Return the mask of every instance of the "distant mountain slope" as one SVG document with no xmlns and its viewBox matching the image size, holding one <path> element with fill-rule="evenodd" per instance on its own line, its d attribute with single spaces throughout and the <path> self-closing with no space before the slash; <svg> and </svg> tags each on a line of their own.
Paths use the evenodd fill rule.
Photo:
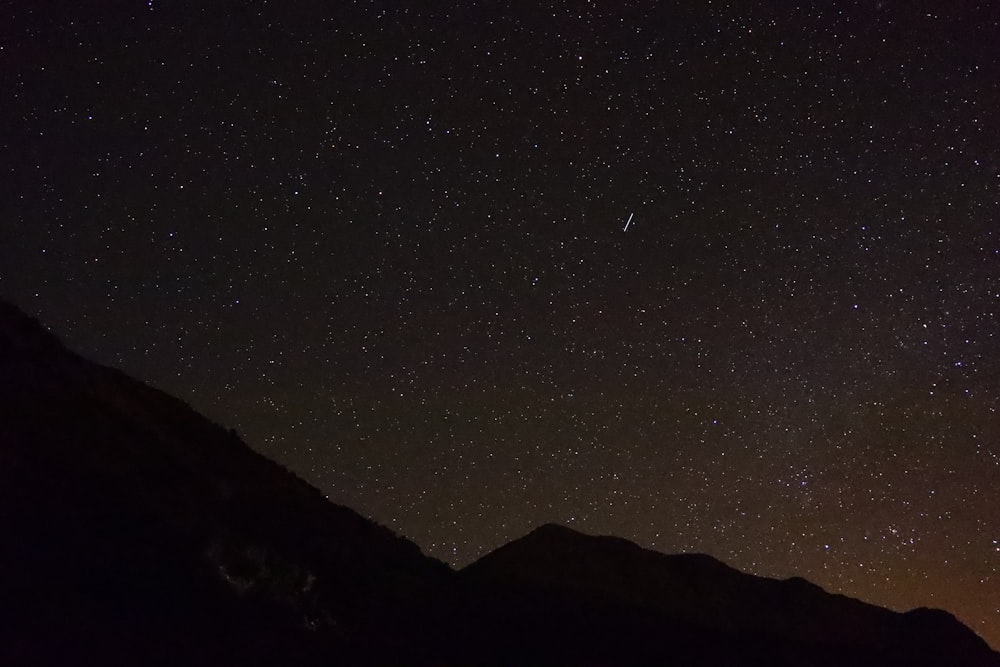
<svg viewBox="0 0 1000 667">
<path fill-rule="evenodd" d="M 282 665 L 546 667 L 623 665 L 750 666 L 758 665 L 1000 667 L 1000 657 L 947 613 L 924 609 L 902 615 L 826 592 L 800 579 L 778 581 L 745 575 L 705 555 L 661 555 L 617 538 L 591 537 L 551 524 L 503 547 L 458 573 L 421 553 L 418 547 L 344 507 L 337 506 L 285 469 L 252 451 L 234 434 L 198 415 L 182 402 L 111 369 L 87 361 L 69 351 L 34 320 L 0 300 L 0 665 Z"/>
<path fill-rule="evenodd" d="M 669 639 L 678 655 L 697 664 L 743 664 L 1000 665 L 1000 659 L 980 638 L 946 612 L 922 609 L 900 614 L 839 595 L 831 595 L 803 579 L 775 580 L 744 574 L 706 555 L 664 555 L 615 537 L 591 537 L 558 525 L 546 525 L 467 566 L 462 575 L 498 596 L 515 615 L 521 602 L 540 599 L 564 601 L 575 613 L 586 608 L 586 617 L 606 620 L 592 623 L 598 646 L 589 648 L 586 655 L 602 655 L 594 664 L 615 656 L 631 655 L 632 663 L 656 664 L 663 655 L 663 639 Z M 635 627 L 646 624 L 651 632 L 633 637 L 627 646 L 601 636 L 603 623 L 624 616 L 633 617 Z M 532 620 L 554 634 L 564 632 L 558 615 L 550 611 Z M 709 657 L 698 650 L 707 643 L 715 653 Z M 601 648 L 614 647 L 603 656 Z"/>
<path fill-rule="evenodd" d="M 250 450 L 236 435 L 201 417 L 181 402 L 111 369 L 93 364 L 68 351 L 38 323 L 0 301 L 0 530 L 4 545 L 0 557 L 0 665 L 18 662 L 104 663 L 118 655 L 175 664 L 203 657 L 206 664 L 218 664 L 211 652 L 262 662 L 277 654 L 286 662 L 299 650 L 305 662 L 320 654 L 362 654 L 387 648 L 386 638 L 367 636 L 373 627 L 412 627 L 409 608 L 452 574 L 445 565 L 422 556 L 417 547 L 348 509 L 329 503 L 321 494 L 283 468 Z"/>
</svg>

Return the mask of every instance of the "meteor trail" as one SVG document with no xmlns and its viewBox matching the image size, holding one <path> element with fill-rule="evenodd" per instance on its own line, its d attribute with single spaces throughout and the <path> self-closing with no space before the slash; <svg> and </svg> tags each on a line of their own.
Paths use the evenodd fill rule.
<svg viewBox="0 0 1000 667">
<path fill-rule="evenodd" d="M 630 213 L 629 217 L 623 230 L 623 231 L 627 231 L 629 225 L 634 215 L 634 213 Z"/>
</svg>

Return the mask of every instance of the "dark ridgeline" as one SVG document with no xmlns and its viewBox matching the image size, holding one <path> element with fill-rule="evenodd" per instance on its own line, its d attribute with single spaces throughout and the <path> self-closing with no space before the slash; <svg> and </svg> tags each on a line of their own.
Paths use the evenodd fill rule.
<svg viewBox="0 0 1000 667">
<path fill-rule="evenodd" d="M 801 578 L 779 580 L 747 575 L 703 554 L 664 555 L 616 537 L 592 537 L 558 525 L 546 525 L 482 558 L 460 573 L 479 589 L 480 613 L 513 628 L 532 645 L 532 652 L 552 657 L 546 664 L 602 665 L 621 664 L 617 656 L 628 656 L 629 664 L 740 665 L 1000 665 L 1000 658 L 978 636 L 945 611 L 920 609 L 903 614 L 830 593 Z"/>
<path fill-rule="evenodd" d="M 1000 667 L 1000 656 L 945 611 L 921 610 L 899 614 L 826 592 L 802 579 L 778 581 L 742 574 L 705 555 L 661 555 L 617 538 L 591 537 L 557 526 L 544 526 L 457 573 L 422 554 L 414 544 L 334 503 L 285 469 L 253 452 L 232 433 L 196 414 L 186 405 L 123 374 L 76 357 L 32 319 L 0 301 L 0 637 L 0 665 L 93 664 L 219 665 L 224 664 L 455 665 L 932 665 Z"/>
<path fill-rule="evenodd" d="M 180 401 L 115 371 L 89 362 L 67 351 L 51 334 L 9 305 L 0 304 L 0 567 L 0 664 L 288 664 L 316 662 L 323 657 L 400 651 L 414 644 L 406 634 L 433 630 L 424 610 L 417 614 L 411 607 L 454 575 L 446 565 L 423 556 L 416 546 L 348 509 L 334 504 L 287 470 L 252 451 L 232 433 L 202 417 Z"/>
</svg>

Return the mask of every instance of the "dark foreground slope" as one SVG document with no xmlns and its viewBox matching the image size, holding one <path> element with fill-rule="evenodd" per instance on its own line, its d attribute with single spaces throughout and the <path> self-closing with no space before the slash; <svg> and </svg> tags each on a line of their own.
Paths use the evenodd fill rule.
<svg viewBox="0 0 1000 667">
<path fill-rule="evenodd" d="M 251 451 L 236 435 L 206 420 L 181 402 L 113 370 L 93 364 L 69 352 L 43 328 L 11 306 L 0 302 L 0 633 L 0 664 L 108 664 L 114 662 L 177 664 L 294 664 L 331 656 L 354 660 L 395 653 L 394 638 L 409 648 L 412 631 L 423 637 L 434 631 L 420 600 L 453 573 L 445 565 L 422 556 L 417 547 L 348 509 L 327 502 L 321 494 L 283 468 Z"/>
<path fill-rule="evenodd" d="M 802 580 L 776 581 L 744 575 L 706 556 L 665 556 L 616 538 L 593 538 L 556 526 L 545 526 L 457 573 L 422 554 L 416 546 L 326 498 L 283 468 L 252 452 L 236 435 L 204 419 L 181 402 L 113 370 L 89 362 L 69 352 L 35 321 L 0 301 L 0 665 L 432 665 L 527 666 L 602 665 L 913 665 L 1000 667 L 1000 660 L 970 631 L 944 612 L 925 610 L 899 614 L 827 593 Z"/>
<path fill-rule="evenodd" d="M 827 592 L 803 579 L 776 580 L 747 575 L 703 554 L 664 555 L 615 537 L 591 537 L 561 526 L 546 525 L 492 553 L 461 571 L 470 586 L 479 586 L 478 600 L 491 600 L 483 610 L 496 625 L 514 626 L 534 652 L 546 653 L 549 664 L 602 665 L 627 664 L 758 665 L 1000 665 L 1000 658 L 978 636 L 944 611 L 923 609 L 901 614 Z"/>
</svg>

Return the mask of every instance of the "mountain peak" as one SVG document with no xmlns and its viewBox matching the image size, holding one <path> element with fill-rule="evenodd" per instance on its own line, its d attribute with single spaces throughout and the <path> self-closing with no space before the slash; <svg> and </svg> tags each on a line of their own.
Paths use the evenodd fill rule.
<svg viewBox="0 0 1000 667">
<path fill-rule="evenodd" d="M 537 527 L 529 533 L 557 533 L 582 535 L 584 534 L 561 524 L 553 522 L 548 522 Z"/>
<path fill-rule="evenodd" d="M 556 523 L 542 525 L 457 573 L 422 554 L 417 546 L 347 508 L 327 502 L 321 493 L 279 465 L 252 451 L 232 432 L 204 418 L 181 401 L 116 371 L 75 356 L 38 322 L 0 300 L 0 509 L 2 593 L 0 608 L 0 664 L 138 664 L 384 664 L 573 665 L 649 664 L 730 665 L 791 664 L 999 667 L 1000 661 L 974 634 L 945 612 L 921 609 L 903 615 L 828 593 L 800 578 L 778 581 L 747 575 L 702 554 L 664 555 L 617 537 L 588 535 Z"/>
<path fill-rule="evenodd" d="M 778 580 L 745 574 L 704 553 L 666 555 L 617 537 L 591 536 L 557 524 L 545 524 L 463 569 L 462 575 L 482 585 L 514 592 L 534 601 L 542 595 L 563 599 L 573 607 L 585 603 L 642 623 L 643 618 L 670 619 L 696 636 L 717 636 L 781 638 L 794 644 L 839 645 L 925 657 L 938 645 L 960 646 L 970 655 L 995 659 L 981 639 L 947 613 L 934 610 L 917 610 L 903 615 L 826 591 L 801 577 Z M 942 657 L 925 664 L 947 664 Z"/>
<path fill-rule="evenodd" d="M 585 539 L 591 536 L 562 524 L 551 522 L 540 525 L 531 531 L 521 539 Z"/>
<path fill-rule="evenodd" d="M 643 547 L 624 538 L 607 535 L 591 535 L 557 523 L 547 523 L 537 527 L 526 535 L 503 546 L 467 567 L 465 570 L 485 572 L 494 568 L 500 563 L 529 562 L 535 565 L 550 563 L 561 569 L 557 562 L 564 558 L 571 558 L 577 568 L 589 562 L 597 566 L 597 561 L 606 558 L 613 560 L 632 558 L 644 563 L 662 563 L 664 558 L 675 566 L 686 569 L 699 568 L 717 572 L 735 572 L 732 568 L 708 555 L 696 553 L 677 554 L 669 556 Z"/>
</svg>

